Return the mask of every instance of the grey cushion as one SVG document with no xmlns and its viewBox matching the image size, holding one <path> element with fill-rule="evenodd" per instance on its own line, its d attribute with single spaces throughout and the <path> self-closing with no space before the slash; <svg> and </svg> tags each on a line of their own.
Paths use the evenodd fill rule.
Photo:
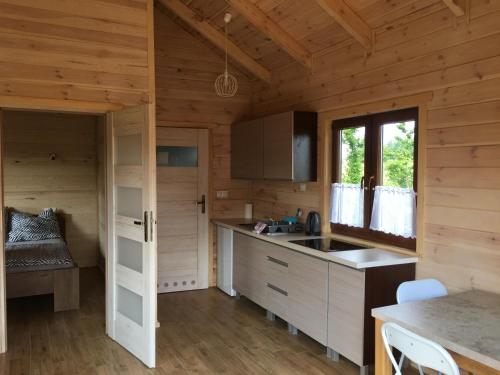
<svg viewBox="0 0 500 375">
<path fill-rule="evenodd" d="M 10 229 L 8 237 L 8 242 L 31 241 L 36 241 L 41 240 L 62 238 L 57 218 L 55 212 L 51 209 L 45 209 L 37 216 L 32 215 L 25 213 L 13 211 L 10 216 Z"/>
</svg>

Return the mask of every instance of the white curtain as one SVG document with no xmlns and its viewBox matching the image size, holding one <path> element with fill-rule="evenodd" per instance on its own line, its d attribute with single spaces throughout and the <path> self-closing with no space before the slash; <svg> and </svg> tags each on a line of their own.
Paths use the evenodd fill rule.
<svg viewBox="0 0 500 375">
<path fill-rule="evenodd" d="M 330 219 L 331 223 L 343 224 L 356 227 L 363 227 L 363 206 L 364 197 L 363 190 L 359 184 L 349 184 L 333 183 L 331 190 L 331 215 Z"/>
<path fill-rule="evenodd" d="M 412 189 L 395 187 L 380 186 L 376 186 L 374 200 L 371 222 L 370 227 L 371 229 L 409 238 L 416 238 L 416 194 Z"/>
</svg>

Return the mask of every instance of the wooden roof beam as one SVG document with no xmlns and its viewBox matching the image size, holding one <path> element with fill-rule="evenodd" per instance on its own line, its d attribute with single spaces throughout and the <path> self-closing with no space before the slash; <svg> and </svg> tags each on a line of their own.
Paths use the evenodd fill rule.
<svg viewBox="0 0 500 375">
<path fill-rule="evenodd" d="M 370 27 L 342 0 L 316 0 L 316 2 L 350 34 L 367 49 L 371 48 L 372 42 L 372 35 Z"/>
<path fill-rule="evenodd" d="M 465 1 L 463 0 L 443 0 L 443 1 L 446 5 L 452 12 L 455 16 L 459 17 L 465 15 Z"/>
<path fill-rule="evenodd" d="M 225 35 L 211 25 L 192 10 L 181 1 L 179 0 L 159 0 L 160 3 L 172 11 L 175 15 L 181 19 L 220 49 L 224 50 L 225 46 Z M 230 56 L 236 61 L 257 77 L 262 80 L 267 82 L 271 82 L 271 74 L 269 70 L 260 64 L 247 54 L 235 44 L 229 40 L 227 41 L 228 55 Z"/>
<path fill-rule="evenodd" d="M 285 30 L 269 17 L 252 2 L 247 0 L 226 0 L 226 2 L 251 23 L 260 31 L 269 38 L 293 58 L 307 68 L 312 68 L 312 54 L 296 40 Z"/>
</svg>

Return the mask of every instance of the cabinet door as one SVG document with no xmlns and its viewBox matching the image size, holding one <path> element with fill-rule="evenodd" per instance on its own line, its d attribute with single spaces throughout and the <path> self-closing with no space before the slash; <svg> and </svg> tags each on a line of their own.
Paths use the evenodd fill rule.
<svg viewBox="0 0 500 375">
<path fill-rule="evenodd" d="M 243 179 L 258 179 L 263 177 L 263 146 L 262 119 L 258 119 L 250 121 L 233 124 L 231 128 L 231 177 Z"/>
<path fill-rule="evenodd" d="M 353 269 L 330 262 L 329 277 L 329 305 L 328 328 L 328 346 L 349 359 L 358 365 L 363 365 L 364 321 L 365 272 Z"/>
<path fill-rule="evenodd" d="M 289 263 L 288 278 L 289 285 L 288 294 L 289 308 L 288 317 L 288 321 L 303 332 L 324 345 L 327 341 L 328 288 L 328 262 L 305 255 L 290 251 L 288 259 Z"/>
<path fill-rule="evenodd" d="M 236 290 L 251 300 L 263 307 L 266 307 L 266 299 L 267 287 L 265 279 L 265 253 L 259 245 L 263 241 L 239 233 L 235 233 L 233 242 L 234 252 L 234 284 Z"/>
<path fill-rule="evenodd" d="M 293 112 L 288 112 L 265 117 L 263 120 L 263 137 L 264 163 L 264 178 L 267 179 L 293 180 Z"/>
</svg>

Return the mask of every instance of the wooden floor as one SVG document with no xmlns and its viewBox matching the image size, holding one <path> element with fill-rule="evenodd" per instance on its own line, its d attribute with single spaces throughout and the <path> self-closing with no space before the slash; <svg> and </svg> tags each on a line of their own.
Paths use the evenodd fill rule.
<svg viewBox="0 0 500 375">
<path fill-rule="evenodd" d="M 262 309 L 243 298 L 239 301 L 230 298 L 216 289 L 160 295 L 158 300 L 159 318 L 161 325 L 157 332 L 157 368 L 150 371 L 126 351 L 105 336 L 104 295 L 104 279 L 97 269 L 81 269 L 81 309 L 77 311 L 53 313 L 52 298 L 44 296 L 10 300 L 8 304 L 8 353 L 0 356 L 0 374 L 44 374 L 225 374 L 358 374 L 358 368 L 346 361 L 335 363 L 326 359 L 324 347 L 300 334 L 296 337 L 289 335 L 283 322 L 268 322 Z"/>
</svg>

